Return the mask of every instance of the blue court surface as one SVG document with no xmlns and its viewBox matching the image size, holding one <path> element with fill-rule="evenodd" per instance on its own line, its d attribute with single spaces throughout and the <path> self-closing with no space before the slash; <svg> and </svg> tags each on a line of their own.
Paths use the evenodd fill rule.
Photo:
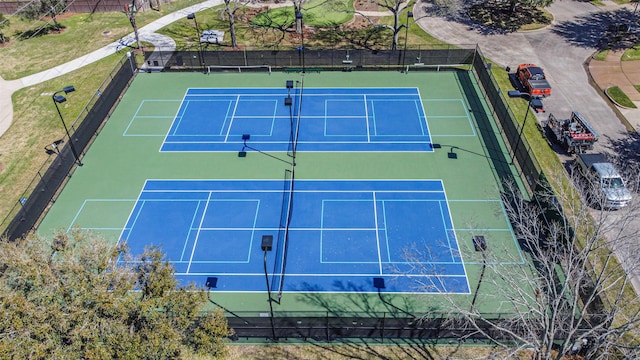
<svg viewBox="0 0 640 360">
<path fill-rule="evenodd" d="M 245 144 L 261 151 L 290 151 L 293 138 L 297 139 L 297 151 L 432 151 L 431 140 L 422 100 L 417 88 L 295 88 L 290 89 L 278 88 L 224 88 L 188 89 L 162 145 L 161 150 L 166 152 L 191 151 L 241 151 L 244 144 L 243 135 L 250 135 L 250 140 Z"/>
<path fill-rule="evenodd" d="M 420 292 L 469 293 L 469 287 L 454 230 L 444 188 L 441 180 L 297 180 L 293 182 L 286 180 L 147 180 L 131 213 L 120 239 L 129 245 L 133 254 L 140 254 L 148 244 L 161 245 L 182 283 L 204 284 L 206 277 L 218 277 L 217 291 L 262 292 L 266 289 L 264 255 L 261 246 L 263 236 L 273 236 L 272 250 L 266 252 L 266 267 L 272 291 L 295 292 L 299 291 L 332 292 L 356 291 L 376 292 L 372 285 L 373 278 L 384 278 L 387 292 L 416 293 L 416 282 L 433 284 L 428 291 L 421 287 Z M 415 248 L 428 255 L 419 262 L 407 260 L 406 251 Z"/>
</svg>

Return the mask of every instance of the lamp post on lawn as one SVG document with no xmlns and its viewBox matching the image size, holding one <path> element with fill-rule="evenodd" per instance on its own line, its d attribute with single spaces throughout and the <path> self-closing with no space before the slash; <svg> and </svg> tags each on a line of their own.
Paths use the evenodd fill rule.
<svg viewBox="0 0 640 360">
<path fill-rule="evenodd" d="M 58 94 L 62 92 L 66 94 L 76 91 L 74 85 L 70 85 L 63 88 L 63 89 L 56 92 L 52 95 L 52 99 L 64 128 L 67 136 L 69 140 L 70 147 L 78 166 L 83 166 L 83 164 L 80 160 L 78 153 L 75 148 L 73 140 L 70 135 L 68 128 L 63 118 L 60 110 L 58 104 L 63 103 L 67 100 L 65 96 Z"/>
<path fill-rule="evenodd" d="M 303 15 L 299 10 L 295 15 L 296 20 L 299 21 L 300 32 L 301 36 L 301 45 L 298 47 L 300 60 L 300 63 L 302 70 L 303 75 L 305 72 L 305 67 L 304 50 L 305 52 L 304 45 L 304 36 L 303 21 L 302 23 L 303 17 Z"/>
<path fill-rule="evenodd" d="M 526 111 L 522 126 L 520 128 L 516 144 L 514 148 L 511 160 L 511 164 L 513 164 L 515 159 L 517 150 L 519 146 L 522 141 L 522 136 L 530 110 L 531 106 L 531 102 L 533 98 L 530 94 L 526 93 L 520 93 L 520 96 L 526 98 L 528 102 L 527 103 L 527 111 Z"/>
<path fill-rule="evenodd" d="M 471 308 L 470 311 L 474 311 L 476 302 L 481 285 L 486 269 L 487 262 L 486 253 L 487 248 L 486 243 L 485 237 L 481 235 L 471 237 L 475 251 L 480 251 L 482 256 L 482 266 L 479 279 L 477 284 L 471 304 Z"/>
<path fill-rule="evenodd" d="M 413 12 L 409 11 L 408 10 L 405 26 L 405 32 L 404 47 L 402 61 L 402 68 L 401 72 L 405 72 L 405 68 L 407 46 L 408 32 L 409 24 L 409 19 L 414 17 L 413 16 Z"/>
<path fill-rule="evenodd" d="M 261 248 L 264 253 L 264 261 L 263 259 L 264 267 L 264 271 L 266 282 L 268 296 L 268 300 L 270 312 L 270 321 L 272 333 L 272 340 L 277 341 L 273 317 L 273 306 L 272 302 L 271 293 L 267 268 L 267 253 L 272 250 L 273 236 L 271 235 L 262 235 Z"/>
<path fill-rule="evenodd" d="M 199 28 L 195 14 L 196 13 L 190 13 L 187 15 L 187 19 L 192 20 L 194 20 L 194 22 L 196 30 L 197 40 L 199 45 L 198 50 L 200 63 L 202 70 L 203 73 L 205 73 L 205 64 L 204 60 L 203 53 L 201 38 Z"/>
</svg>

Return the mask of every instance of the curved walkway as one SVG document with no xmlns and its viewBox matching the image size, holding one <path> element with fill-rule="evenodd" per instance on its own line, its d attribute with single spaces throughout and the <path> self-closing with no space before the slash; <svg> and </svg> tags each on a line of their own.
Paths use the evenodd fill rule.
<svg viewBox="0 0 640 360">
<path fill-rule="evenodd" d="M 97 61 L 118 51 L 122 47 L 121 43 L 131 44 L 135 42 L 135 35 L 131 33 L 118 41 L 114 42 L 81 57 L 47 70 L 15 80 L 6 81 L 0 77 L 0 137 L 4 134 L 11 125 L 13 118 L 12 94 L 25 87 L 32 86 L 65 74 Z M 175 42 L 171 37 L 155 33 L 156 31 L 178 20 L 185 18 L 188 14 L 197 12 L 223 4 L 223 0 L 207 0 L 169 14 L 146 25 L 138 30 L 140 40 L 152 43 L 156 49 L 141 68 L 143 70 L 163 67 L 170 57 L 176 46 Z M 369 16 L 389 16 L 390 12 L 363 11 L 359 14 Z M 278 3 L 271 3 L 266 5 L 273 8 L 294 5 L 291 0 Z M 264 4 L 251 4 L 251 6 L 264 6 Z"/>
<path fill-rule="evenodd" d="M 116 41 L 90 53 L 78 58 L 50 69 L 15 80 L 6 81 L 0 77 L 0 137 L 4 134 L 11 124 L 13 119 L 13 114 L 12 97 L 13 93 L 25 87 L 32 86 L 65 74 L 95 62 L 118 51 L 121 46 L 120 41 Z M 158 30 L 178 20 L 185 18 L 187 14 L 197 12 L 222 4 L 224 0 L 208 0 L 166 15 L 139 29 L 139 35 L 141 40 L 153 43 L 156 47 L 165 49 L 170 48 L 175 48 L 175 42 L 169 37 L 154 33 Z M 133 32 L 122 39 L 127 43 L 133 43 L 135 39 Z M 158 55 L 152 55 L 151 60 L 164 61 L 163 57 L 158 52 Z"/>
</svg>

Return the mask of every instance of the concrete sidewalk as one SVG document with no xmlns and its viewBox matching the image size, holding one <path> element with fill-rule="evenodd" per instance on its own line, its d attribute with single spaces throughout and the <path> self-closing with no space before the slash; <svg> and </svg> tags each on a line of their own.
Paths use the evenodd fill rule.
<svg viewBox="0 0 640 360">
<path fill-rule="evenodd" d="M 603 93 L 608 88 L 614 86 L 618 86 L 630 99 L 639 108 L 627 108 L 612 104 L 636 132 L 640 132 L 640 94 L 634 85 L 640 85 L 640 60 L 628 61 L 622 61 L 623 50 L 618 50 L 614 51 L 610 51 L 604 61 L 592 59 L 588 60 L 588 70 L 592 78 Z"/>
</svg>

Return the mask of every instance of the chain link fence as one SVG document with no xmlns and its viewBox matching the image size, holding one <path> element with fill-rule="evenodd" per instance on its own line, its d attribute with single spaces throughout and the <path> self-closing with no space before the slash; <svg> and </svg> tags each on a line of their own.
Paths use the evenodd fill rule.
<svg viewBox="0 0 640 360">
<path fill-rule="evenodd" d="M 68 126 L 71 139 L 63 137 L 64 145 L 56 147 L 56 151 L 52 153 L 42 166 L 3 221 L 0 227 L 3 231 L 2 235 L 12 241 L 24 236 L 36 227 L 44 213 L 55 199 L 58 193 L 71 175 L 76 164 L 76 160 L 70 145 L 70 140 L 81 157 L 99 131 L 103 123 L 107 120 L 123 92 L 128 86 L 135 73 L 135 66 L 133 57 L 123 56 L 118 63 L 99 87 L 73 123 Z"/>
<path fill-rule="evenodd" d="M 227 51 L 174 51 L 164 64 L 158 64 L 163 71 L 326 71 L 391 70 L 407 72 L 422 70 L 438 71 L 445 68 L 468 69 L 469 78 L 475 76 L 499 124 L 500 132 L 512 150 L 518 148 L 514 158 L 531 194 L 540 176 L 540 169 L 526 141 L 519 136 L 517 122 L 478 48 L 446 46 L 434 49 L 409 49 L 401 51 L 339 50 L 259 50 Z M 238 337 L 295 338 L 326 340 L 341 338 L 379 338 L 480 339 L 486 338 L 462 318 L 451 318 L 450 314 L 423 314 L 413 317 L 396 313 L 339 314 L 334 312 L 302 313 L 280 312 L 272 314 L 228 312 L 229 323 Z M 69 145 L 70 140 L 82 155 L 90 145 L 128 87 L 137 70 L 131 57 L 123 56 L 78 117 L 70 126 L 71 136 L 55 155 L 50 156 L 2 223 L 3 235 L 10 240 L 15 240 L 36 228 L 43 215 L 64 185 L 77 164 Z M 513 314 L 485 314 L 495 321 L 513 322 Z M 504 339 L 507 334 L 496 333 L 487 325 L 487 334 Z"/>
</svg>

